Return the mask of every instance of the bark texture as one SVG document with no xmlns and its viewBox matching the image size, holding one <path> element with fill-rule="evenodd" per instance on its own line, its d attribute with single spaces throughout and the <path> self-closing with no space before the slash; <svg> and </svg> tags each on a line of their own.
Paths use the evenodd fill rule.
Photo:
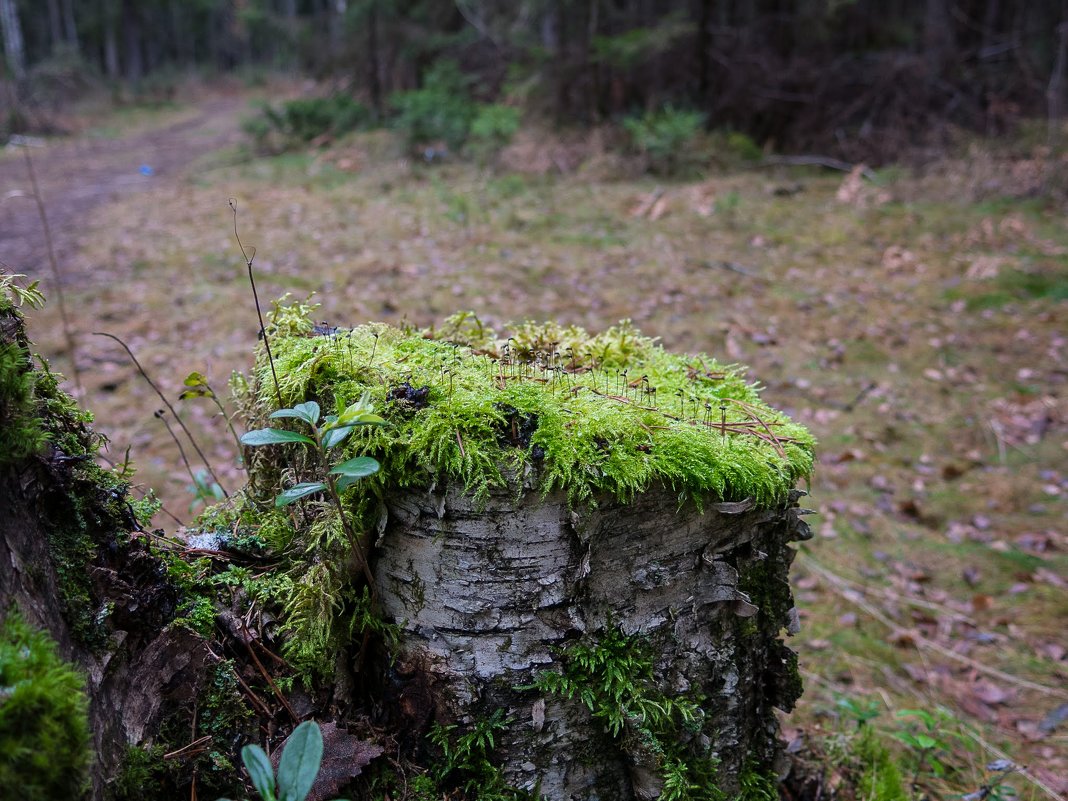
<svg viewBox="0 0 1068 801">
<path fill-rule="evenodd" d="M 626 737 L 612 738 L 580 702 L 515 688 L 531 684 L 539 672 L 553 667 L 565 642 L 617 627 L 642 638 L 656 655 L 655 678 L 667 694 L 704 699 L 705 733 L 720 761 L 721 789 L 735 791 L 742 770 L 753 768 L 769 773 L 780 768 L 775 707 L 789 711 L 800 692 L 795 658 L 779 638 L 782 628 L 793 631 L 796 621 L 787 575 L 793 552 L 786 543 L 809 536 L 793 495 L 788 503 L 776 509 L 751 509 L 747 503 L 710 506 L 703 513 L 664 488 L 650 491 L 625 504 L 607 498 L 586 512 L 572 512 L 560 495 L 496 493 L 482 509 L 453 487 L 437 494 L 411 493 L 393 499 L 376 569 L 383 607 L 402 626 L 405 657 L 399 669 L 414 725 L 432 714 L 443 720 L 472 721 L 504 708 L 513 719 L 498 752 L 509 780 L 552 799 L 653 798 L 659 793 L 648 755 Z"/>
</svg>

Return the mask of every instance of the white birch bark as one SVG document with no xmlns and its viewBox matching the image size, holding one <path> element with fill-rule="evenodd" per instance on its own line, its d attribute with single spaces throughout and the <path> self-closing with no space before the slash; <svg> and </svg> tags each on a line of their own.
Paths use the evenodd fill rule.
<svg viewBox="0 0 1068 801">
<path fill-rule="evenodd" d="M 786 649 L 779 639 L 780 628 L 792 626 L 787 570 L 793 552 L 784 543 L 806 535 L 794 503 L 775 510 L 748 510 L 745 504 L 709 508 L 702 514 L 666 489 L 649 492 L 627 505 L 604 499 L 596 510 L 573 514 L 560 495 L 498 493 L 482 508 L 452 488 L 440 495 L 409 493 L 390 502 L 390 518 L 379 546 L 376 572 L 384 611 L 402 625 L 406 676 L 421 672 L 438 720 L 469 722 L 504 707 L 515 722 L 499 741 L 505 772 L 518 787 L 535 788 L 546 798 L 656 798 L 659 782 L 639 751 L 609 737 L 581 703 L 515 690 L 552 665 L 566 641 L 613 626 L 643 637 L 657 655 L 657 679 L 669 694 L 704 696 L 727 790 L 748 757 L 770 766 L 778 758 L 777 724 L 771 707 L 789 708 L 795 699 L 784 678 Z M 785 608 L 763 609 L 741 589 L 739 575 L 767 561 L 766 581 L 783 583 L 766 595 L 786 599 Z M 753 617 L 747 636 L 739 637 L 741 621 Z"/>
</svg>

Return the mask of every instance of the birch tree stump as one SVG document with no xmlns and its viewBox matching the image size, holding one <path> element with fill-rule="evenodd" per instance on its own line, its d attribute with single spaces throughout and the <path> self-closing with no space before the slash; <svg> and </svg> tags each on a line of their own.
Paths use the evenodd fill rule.
<svg viewBox="0 0 1068 801">
<path fill-rule="evenodd" d="M 801 691 L 795 656 L 783 643 L 779 632 L 795 630 L 796 618 L 787 576 L 793 552 L 786 543 L 811 536 L 798 516 L 797 491 L 779 508 L 756 509 L 748 502 L 710 506 L 703 513 L 664 488 L 650 491 L 625 504 L 606 497 L 585 513 L 572 512 L 562 495 L 496 493 L 481 507 L 451 487 L 442 494 L 412 493 L 393 498 L 376 568 L 383 608 L 403 628 L 404 671 L 427 676 L 439 718 L 470 722 L 504 708 L 512 722 L 497 746 L 507 777 L 518 787 L 534 790 L 549 799 L 626 799 L 659 797 L 661 788 L 655 759 L 624 737 L 612 737 L 581 701 L 549 697 L 527 689 L 541 671 L 554 669 L 562 644 L 616 627 L 646 642 L 655 656 L 655 679 L 667 694 L 698 699 L 706 715 L 700 734 L 720 761 L 719 788 L 735 792 L 743 770 L 777 771 L 781 756 L 774 708 L 790 710 Z"/>
</svg>

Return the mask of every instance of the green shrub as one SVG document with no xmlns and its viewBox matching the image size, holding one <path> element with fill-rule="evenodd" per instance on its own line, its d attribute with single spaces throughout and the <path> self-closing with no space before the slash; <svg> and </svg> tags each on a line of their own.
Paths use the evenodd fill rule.
<svg viewBox="0 0 1068 801">
<path fill-rule="evenodd" d="M 308 142 L 320 136 L 327 135 L 338 136 L 356 129 L 370 127 L 374 116 L 368 108 L 348 95 L 336 94 L 328 97 L 302 98 L 285 102 L 279 107 L 264 105 L 259 114 L 243 121 L 243 129 L 254 141 L 258 150 L 269 152 L 279 152 Z"/>
<path fill-rule="evenodd" d="M 85 786 L 90 749 L 86 699 L 81 675 L 57 655 L 55 643 L 47 633 L 32 628 L 15 612 L 9 612 L 0 624 L 0 787 L 8 788 L 23 801 L 50 801 L 79 798 Z"/>
<path fill-rule="evenodd" d="M 673 175 L 685 163 L 701 133 L 704 119 L 700 112 L 677 109 L 669 105 L 660 110 L 647 112 L 642 117 L 631 117 L 624 120 L 624 127 L 636 149 L 647 157 L 650 169 L 654 172 Z"/>
<path fill-rule="evenodd" d="M 520 113 L 518 109 L 500 104 L 484 104 L 479 106 L 476 114 L 471 124 L 469 146 L 475 154 L 481 158 L 490 156 L 509 144 L 520 128 Z"/>
<path fill-rule="evenodd" d="M 451 151 L 459 151 L 467 139 L 479 109 L 471 99 L 468 89 L 468 80 L 453 61 L 441 61 L 427 73 L 422 89 L 395 93 L 391 98 L 391 104 L 397 113 L 393 125 L 402 134 L 409 148 L 442 143 Z"/>
<path fill-rule="evenodd" d="M 743 133 L 735 131 L 730 131 L 726 137 L 726 147 L 730 155 L 742 160 L 751 162 L 762 160 L 764 153 L 760 146 L 749 136 Z"/>
</svg>

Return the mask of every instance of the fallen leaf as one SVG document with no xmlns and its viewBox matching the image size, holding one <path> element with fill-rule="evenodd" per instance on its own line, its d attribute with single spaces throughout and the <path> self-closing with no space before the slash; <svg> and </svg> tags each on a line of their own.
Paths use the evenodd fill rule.
<svg viewBox="0 0 1068 801">
<path fill-rule="evenodd" d="M 384 753 L 384 749 L 378 745 L 361 740 L 333 722 L 328 722 L 320 725 L 323 741 L 323 756 L 320 771 L 305 801 L 324 801 L 335 797 L 339 789 L 361 774 L 363 770 L 370 762 Z M 275 749 L 270 758 L 276 771 L 285 746 L 284 742 L 281 747 Z"/>
<path fill-rule="evenodd" d="M 973 685 L 972 690 L 973 695 L 985 703 L 991 705 L 1006 704 L 1014 698 L 1014 693 L 995 684 L 989 680 L 983 679 L 978 681 Z"/>
<path fill-rule="evenodd" d="M 1066 721 L 1068 721 L 1068 703 L 1060 705 L 1048 713 L 1039 724 L 1039 731 L 1045 734 L 1050 734 Z"/>
</svg>

